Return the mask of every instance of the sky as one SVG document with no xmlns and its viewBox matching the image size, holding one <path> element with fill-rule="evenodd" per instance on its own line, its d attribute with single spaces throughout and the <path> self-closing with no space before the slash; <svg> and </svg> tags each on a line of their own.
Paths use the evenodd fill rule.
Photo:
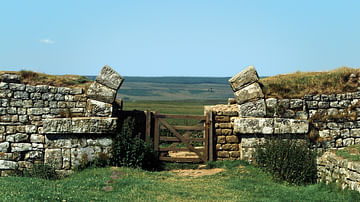
<svg viewBox="0 0 360 202">
<path fill-rule="evenodd" d="M 200 76 L 231 77 L 249 65 L 254 65 L 260 76 L 269 76 L 300 71 L 324 71 L 343 66 L 360 68 L 360 1 L 356 0 L 270 0 L 162 0 L 127 1 L 117 0 L 30 0 L 0 0 L 0 70 L 30 70 L 50 74 L 58 74 L 97 75 L 104 65 L 109 65 L 120 74 L 124 76 Z"/>
</svg>

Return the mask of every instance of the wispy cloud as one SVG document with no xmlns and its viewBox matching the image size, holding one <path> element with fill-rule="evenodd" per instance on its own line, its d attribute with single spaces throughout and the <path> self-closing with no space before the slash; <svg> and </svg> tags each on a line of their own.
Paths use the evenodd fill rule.
<svg viewBox="0 0 360 202">
<path fill-rule="evenodd" d="M 46 44 L 54 44 L 55 42 L 53 40 L 49 39 L 41 39 L 40 42 Z"/>
</svg>

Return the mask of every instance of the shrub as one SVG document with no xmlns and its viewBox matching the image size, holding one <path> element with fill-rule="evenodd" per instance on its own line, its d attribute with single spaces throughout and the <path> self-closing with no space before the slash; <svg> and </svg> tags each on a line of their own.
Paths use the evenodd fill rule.
<svg viewBox="0 0 360 202">
<path fill-rule="evenodd" d="M 283 180 L 296 185 L 315 183 L 317 175 L 316 158 L 316 151 L 310 149 L 310 144 L 305 141 L 299 141 L 290 137 L 283 138 L 279 137 L 273 137 L 266 140 L 264 144 L 258 145 L 256 149 L 255 154 L 256 165 L 271 173 L 274 178 L 279 180 Z"/>
<path fill-rule="evenodd" d="M 38 163 L 33 165 L 32 169 L 26 170 L 24 170 L 22 175 L 26 177 L 32 177 L 45 179 L 50 180 L 54 180 L 59 179 L 59 177 L 55 170 L 55 168 L 53 165 L 45 163 Z"/>
<path fill-rule="evenodd" d="M 120 133 L 118 133 L 114 139 L 112 147 L 113 152 L 113 156 L 111 162 L 112 165 L 117 166 L 135 167 L 139 167 L 144 169 L 153 170 L 158 168 L 159 163 L 156 152 L 152 148 L 152 146 L 148 144 L 143 140 L 141 138 L 141 133 L 135 134 L 135 122 L 134 118 L 128 117 L 130 118 L 125 119 L 122 125 Z"/>
</svg>

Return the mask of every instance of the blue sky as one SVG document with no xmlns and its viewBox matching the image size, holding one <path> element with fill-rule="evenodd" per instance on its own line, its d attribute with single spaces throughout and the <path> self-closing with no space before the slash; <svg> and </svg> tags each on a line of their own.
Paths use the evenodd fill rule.
<svg viewBox="0 0 360 202">
<path fill-rule="evenodd" d="M 104 64 L 108 64 L 123 76 L 232 76 L 248 65 L 254 65 L 260 76 L 266 76 L 301 71 L 315 71 L 330 70 L 341 66 L 360 67 L 360 1 L 306 0 L 272 0 L 232 1 L 228 0 L 216 1 L 186 0 L 142 1 L 72 0 L 53 1 L 27 0 L 0 0 L 0 70 L 19 70 L 23 69 L 52 74 L 67 74 L 96 75 Z"/>
</svg>

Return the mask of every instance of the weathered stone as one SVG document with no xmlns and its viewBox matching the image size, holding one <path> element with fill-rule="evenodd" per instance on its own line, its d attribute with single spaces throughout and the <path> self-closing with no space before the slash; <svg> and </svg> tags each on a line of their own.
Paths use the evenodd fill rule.
<svg viewBox="0 0 360 202">
<path fill-rule="evenodd" d="M 301 99 L 291 99 L 290 102 L 290 109 L 298 109 L 303 107 L 303 100 Z"/>
<path fill-rule="evenodd" d="M 217 143 L 223 144 L 226 143 L 226 136 L 217 136 Z"/>
<path fill-rule="evenodd" d="M 318 107 L 322 109 L 323 109 L 326 108 L 324 109 L 329 108 L 330 104 L 330 103 L 325 101 L 322 101 L 318 102 Z"/>
<path fill-rule="evenodd" d="M 238 91 L 240 90 L 246 86 L 255 82 L 259 80 L 258 75 L 254 67 L 255 66 L 249 66 L 240 72 L 230 79 L 229 80 L 230 85 L 234 92 Z"/>
<path fill-rule="evenodd" d="M 9 83 L 9 88 L 10 90 L 19 91 L 24 91 L 26 86 L 25 84 L 11 83 Z"/>
<path fill-rule="evenodd" d="M 0 77 L 0 81 L 2 82 L 11 83 L 20 83 L 20 76 L 16 74 L 2 74 Z"/>
<path fill-rule="evenodd" d="M 45 149 L 45 153 L 44 162 L 53 166 L 57 169 L 62 169 L 62 153 L 61 149 Z"/>
<path fill-rule="evenodd" d="M 105 103 L 100 101 L 89 99 L 88 98 L 86 109 L 86 116 L 90 117 L 94 116 L 101 117 L 111 117 L 113 112 L 113 108 L 112 104 Z"/>
<path fill-rule="evenodd" d="M 225 144 L 223 145 L 222 146 L 223 151 L 224 150 L 231 151 L 238 151 L 239 149 L 239 148 L 238 144 Z"/>
<path fill-rule="evenodd" d="M 11 146 L 11 152 L 15 152 L 28 151 L 32 150 L 32 146 L 31 143 L 12 143 Z"/>
<path fill-rule="evenodd" d="M 236 100 L 238 104 L 242 104 L 248 101 L 264 97 L 264 95 L 260 86 L 258 83 L 254 83 L 242 89 L 237 91 L 234 93 Z"/>
<path fill-rule="evenodd" d="M 215 121 L 218 122 L 229 122 L 230 121 L 230 117 L 228 116 L 215 116 Z"/>
<path fill-rule="evenodd" d="M 95 160 L 98 155 L 95 150 L 94 147 L 86 147 L 84 148 L 72 148 L 71 151 L 71 166 L 74 167 L 79 166 L 77 165 L 85 164 L 94 160 Z"/>
<path fill-rule="evenodd" d="M 347 147 L 348 146 L 354 145 L 354 139 L 352 138 L 345 138 L 347 139 L 343 139 L 343 146 Z"/>
<path fill-rule="evenodd" d="M 112 133 L 116 132 L 117 122 L 117 118 L 103 117 L 75 117 L 73 118 L 51 118 L 43 120 L 43 131 L 45 134 L 78 133 Z"/>
<path fill-rule="evenodd" d="M 310 109 L 317 109 L 318 107 L 318 101 L 306 101 L 307 108 Z"/>
<path fill-rule="evenodd" d="M 275 98 L 269 98 L 265 100 L 266 104 L 266 108 L 267 112 L 266 112 L 268 117 L 273 117 L 271 116 L 277 115 L 275 113 L 277 109 L 277 101 L 279 101 Z"/>
<path fill-rule="evenodd" d="M 306 120 L 308 119 L 308 114 L 304 111 L 298 111 L 297 113 L 296 111 L 295 118 L 295 119 Z"/>
<path fill-rule="evenodd" d="M 25 160 L 34 159 L 42 159 L 43 157 L 43 152 L 41 151 L 29 151 L 31 152 L 27 152 L 25 155 Z"/>
<path fill-rule="evenodd" d="M 99 75 L 96 77 L 96 81 L 99 83 L 104 85 L 117 91 L 120 87 L 124 80 L 119 74 L 110 67 L 108 66 L 104 66 L 101 71 Z"/>
<path fill-rule="evenodd" d="M 83 94 L 84 90 L 83 88 L 73 88 L 70 90 L 70 94 L 73 95 L 79 95 Z"/>
<path fill-rule="evenodd" d="M 255 101 L 252 102 L 249 102 L 239 105 L 239 116 L 242 117 L 262 117 L 266 116 L 266 109 L 265 100 L 263 99 Z"/>
<path fill-rule="evenodd" d="M 93 83 L 92 83 L 87 92 L 87 97 L 94 100 L 101 101 L 107 103 L 113 103 L 115 100 L 116 95 L 117 91 L 99 83 L 95 82 Z"/>
<path fill-rule="evenodd" d="M 234 132 L 242 134 L 252 134 L 256 133 L 261 134 L 271 134 L 273 133 L 273 129 L 274 119 L 270 118 L 236 118 L 234 121 Z"/>
<path fill-rule="evenodd" d="M 18 134 L 10 135 L 6 137 L 7 141 L 12 142 L 22 142 L 27 140 L 28 139 L 28 135 L 23 133 L 16 133 Z"/>
<path fill-rule="evenodd" d="M 27 92 L 23 91 L 15 91 L 13 96 L 14 96 L 15 99 L 29 99 L 29 94 Z"/>
<path fill-rule="evenodd" d="M 9 142 L 4 142 L 0 143 L 0 152 L 7 152 L 9 147 Z"/>
<path fill-rule="evenodd" d="M 30 142 L 35 143 L 44 143 L 45 141 L 45 137 L 43 135 L 33 134 L 30 136 Z"/>
<path fill-rule="evenodd" d="M 225 151 L 218 151 L 217 153 L 217 157 L 224 158 L 229 158 L 230 155 L 229 152 Z"/>
<path fill-rule="evenodd" d="M 18 167 L 18 163 L 13 161 L 1 160 L 0 161 L 0 169 L 8 170 L 6 169 L 14 170 Z"/>
<path fill-rule="evenodd" d="M 239 141 L 238 137 L 236 136 L 226 136 L 226 142 L 229 143 L 238 143 Z"/>
<path fill-rule="evenodd" d="M 111 146 L 113 142 L 111 138 L 100 138 L 98 141 L 99 145 L 103 147 L 107 147 Z"/>
<path fill-rule="evenodd" d="M 275 127 L 274 133 L 277 134 L 285 134 L 289 133 L 294 134 L 303 134 L 308 132 L 309 128 L 309 124 L 307 120 L 288 119 L 280 118 L 275 118 L 274 123 L 274 129 Z"/>
</svg>

